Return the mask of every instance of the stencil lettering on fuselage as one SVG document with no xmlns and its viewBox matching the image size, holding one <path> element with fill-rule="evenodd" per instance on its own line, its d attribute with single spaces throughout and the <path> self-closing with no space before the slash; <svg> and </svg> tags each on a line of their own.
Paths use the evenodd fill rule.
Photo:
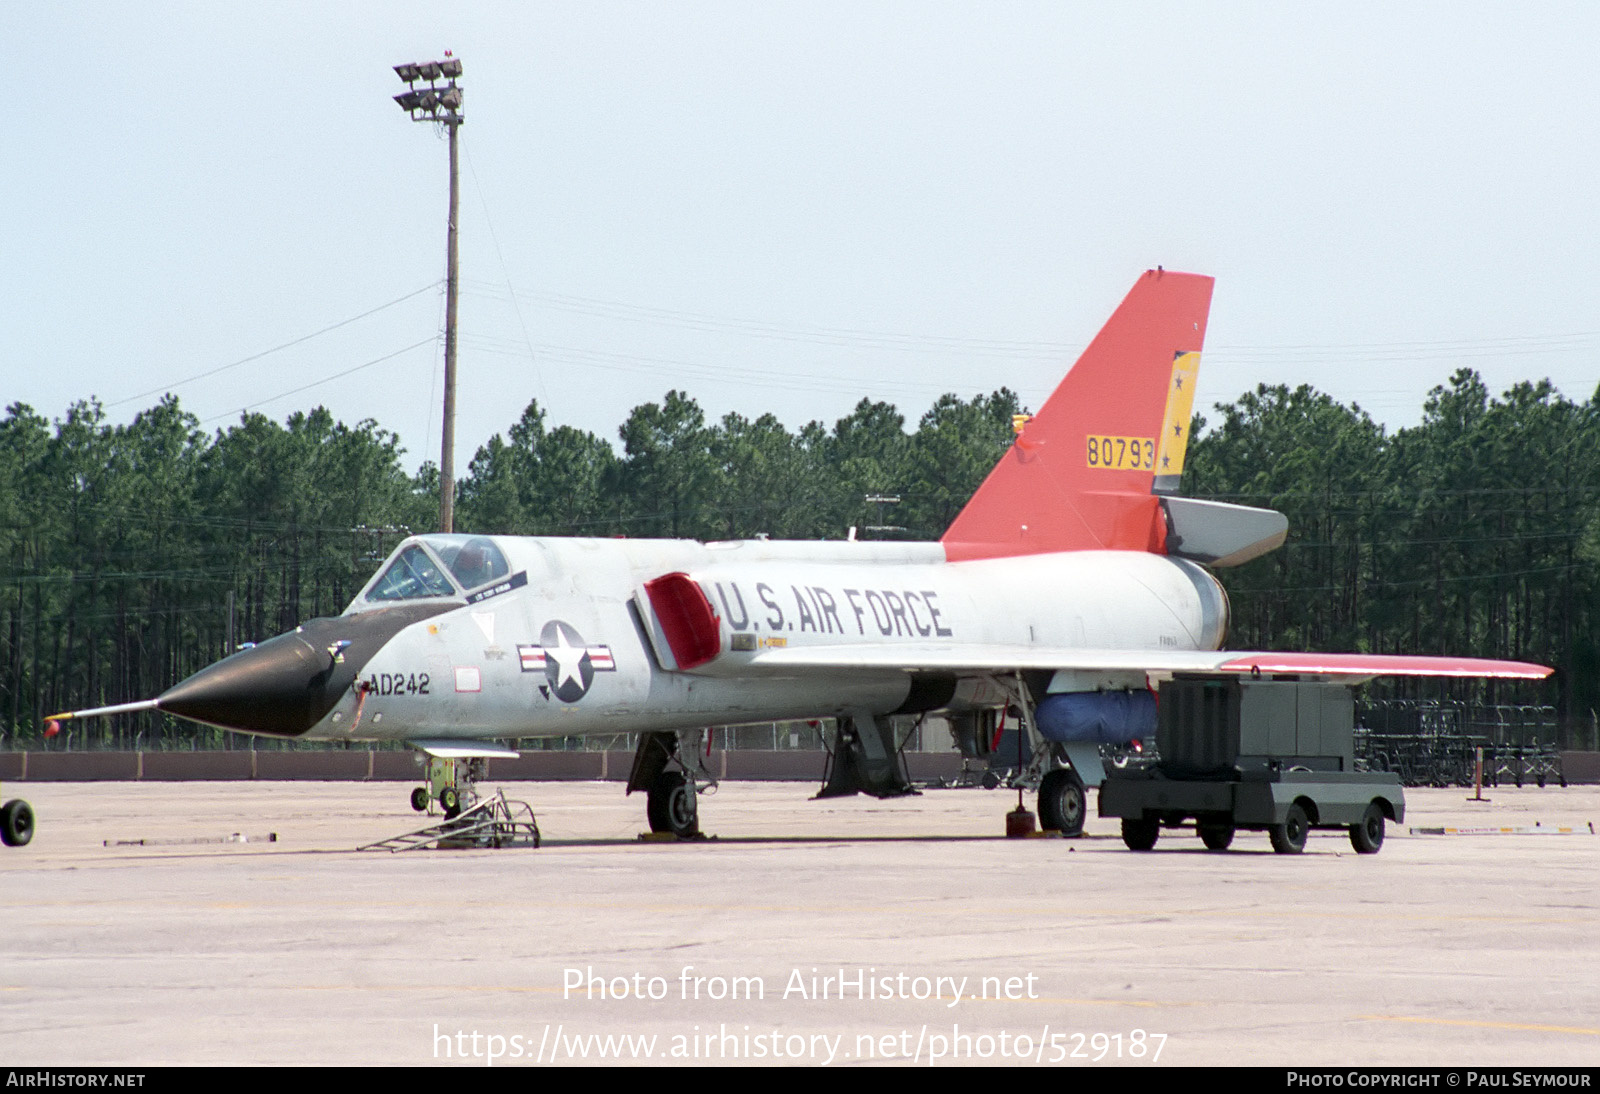
<svg viewBox="0 0 1600 1094">
<path fill-rule="evenodd" d="M 575 628 L 559 620 L 548 621 L 541 632 L 540 645 L 517 645 L 522 672 L 543 672 L 547 680 L 548 691 L 561 702 L 572 703 L 584 698 L 591 686 L 596 672 L 615 671 L 615 661 L 610 647 L 606 645 L 588 645 Z"/>
<path fill-rule="evenodd" d="M 848 635 L 852 626 L 858 636 L 871 635 L 906 638 L 954 637 L 939 604 L 939 593 L 929 589 L 886 588 L 872 589 L 840 588 L 836 592 L 820 585 L 789 584 L 779 587 L 757 582 L 748 603 L 762 605 L 766 612 L 748 611 L 746 596 L 736 581 L 716 581 L 711 587 L 723 609 L 722 618 L 734 632 L 750 631 L 801 632 Z"/>
</svg>

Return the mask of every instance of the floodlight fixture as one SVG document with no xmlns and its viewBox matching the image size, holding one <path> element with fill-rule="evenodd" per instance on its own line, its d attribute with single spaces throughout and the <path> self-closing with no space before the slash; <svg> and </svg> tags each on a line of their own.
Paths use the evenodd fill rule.
<svg viewBox="0 0 1600 1094">
<path fill-rule="evenodd" d="M 453 127 L 462 123 L 461 109 L 463 98 L 462 90 L 454 81 L 462 72 L 462 61 L 447 54 L 445 60 L 401 64 L 393 66 L 397 76 L 411 85 L 406 93 L 394 96 L 395 101 L 417 121 L 433 121 Z M 442 78 L 449 78 L 448 86 L 440 86 L 436 83 Z M 417 81 L 428 80 L 427 86 L 417 87 Z"/>
</svg>

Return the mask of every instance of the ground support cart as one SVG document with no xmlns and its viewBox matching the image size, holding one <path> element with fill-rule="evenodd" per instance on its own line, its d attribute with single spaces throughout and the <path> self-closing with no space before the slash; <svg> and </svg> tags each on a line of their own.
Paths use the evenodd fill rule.
<svg viewBox="0 0 1600 1094">
<path fill-rule="evenodd" d="M 1099 792 L 1099 815 L 1121 818 L 1124 842 L 1132 850 L 1149 850 L 1155 845 L 1162 827 L 1175 827 L 1193 822 L 1208 849 L 1226 850 L 1238 829 L 1267 831 L 1276 852 L 1293 854 L 1303 850 L 1310 828 L 1346 828 L 1357 852 L 1374 854 L 1382 845 L 1386 823 L 1404 820 L 1403 787 L 1393 773 L 1283 771 L 1229 781 L 1218 779 L 1176 779 L 1165 776 L 1158 767 L 1129 775 L 1109 773 Z"/>
<path fill-rule="evenodd" d="M 1163 828 L 1193 823 L 1206 847 L 1221 851 L 1230 845 L 1238 828 L 1264 830 L 1279 853 L 1300 853 L 1311 828 L 1344 828 L 1358 853 L 1375 853 L 1382 845 L 1386 823 L 1404 820 L 1404 795 L 1400 779 L 1393 773 L 1355 770 L 1353 697 L 1348 686 L 1288 677 L 1246 679 L 1180 675 L 1162 683 L 1159 691 L 1157 741 L 1160 760 L 1152 766 L 1110 771 L 1098 794 L 1100 816 L 1121 818 L 1124 843 L 1132 850 L 1150 850 Z"/>
</svg>

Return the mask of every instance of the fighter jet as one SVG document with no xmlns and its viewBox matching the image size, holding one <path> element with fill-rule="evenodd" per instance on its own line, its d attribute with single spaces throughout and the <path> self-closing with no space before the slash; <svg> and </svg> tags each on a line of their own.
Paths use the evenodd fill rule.
<svg viewBox="0 0 1600 1094">
<path fill-rule="evenodd" d="M 1178 497 L 1213 279 L 1157 269 L 1144 273 L 1112 316 L 938 542 L 715 542 L 427 534 L 404 540 L 339 617 L 320 618 L 208 667 L 150 701 L 60 715 L 58 719 L 150 709 L 244 733 L 309 740 L 406 742 L 457 768 L 413 794 L 413 806 L 458 811 L 476 758 L 516 754 L 505 741 L 637 732 L 640 741 L 627 789 L 646 791 L 651 828 L 684 835 L 698 831 L 697 793 L 711 781 L 700 745 L 705 727 L 793 719 L 838 719 L 833 772 L 823 793 L 909 792 L 888 717 L 942 711 L 970 734 L 980 715 L 1010 709 L 1035 747 L 1023 780 L 1037 787 L 1044 827 L 1081 832 L 1087 785 L 1099 784 L 1099 745 L 1149 738 L 1157 724 L 1151 674 L 1275 674 L 1352 681 L 1388 674 L 1544 678 L 1549 668 L 1517 662 L 1412 656 L 1226 651 L 1229 601 L 1213 571 L 1246 562 L 1282 544 L 1288 521 L 1277 511 Z"/>
</svg>

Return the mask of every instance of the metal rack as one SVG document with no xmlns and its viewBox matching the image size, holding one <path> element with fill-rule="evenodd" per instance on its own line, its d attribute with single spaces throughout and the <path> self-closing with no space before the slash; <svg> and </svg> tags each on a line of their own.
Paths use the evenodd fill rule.
<svg viewBox="0 0 1600 1094">
<path fill-rule="evenodd" d="M 1520 787 L 1531 780 L 1541 787 L 1552 781 L 1567 786 L 1556 741 L 1555 710 L 1548 706 L 1479 705 L 1442 701 L 1389 699 L 1358 702 L 1355 745 L 1357 769 L 1395 772 L 1406 786 L 1470 786 L 1474 782 L 1478 748 L 1483 750 L 1483 784 L 1493 786 L 1507 780 Z"/>
</svg>

